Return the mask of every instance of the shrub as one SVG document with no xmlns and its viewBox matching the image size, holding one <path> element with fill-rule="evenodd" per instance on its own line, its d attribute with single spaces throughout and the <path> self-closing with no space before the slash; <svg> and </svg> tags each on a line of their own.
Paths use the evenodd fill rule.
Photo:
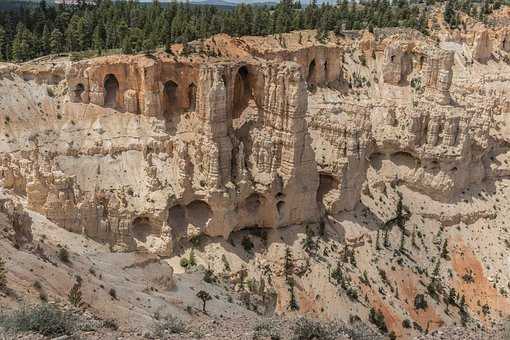
<svg viewBox="0 0 510 340">
<path fill-rule="evenodd" d="M 292 327 L 292 340 L 310 340 L 315 339 L 328 340 L 332 340 L 337 339 L 335 328 L 331 324 L 305 318 L 302 317 L 296 320 Z"/>
<path fill-rule="evenodd" d="M 5 289 L 7 285 L 7 281 L 5 263 L 3 259 L 1 257 L 0 259 L 0 290 Z"/>
<path fill-rule="evenodd" d="M 196 266 L 196 261 L 193 248 L 190 252 L 189 258 L 181 258 L 180 263 L 181 266 L 186 269 L 189 269 L 195 266 Z"/>
<path fill-rule="evenodd" d="M 254 327 L 254 331 L 253 338 L 254 340 L 263 339 L 267 339 L 276 340 L 281 339 L 280 330 L 277 324 L 273 320 L 269 319 L 265 319 L 257 323 Z"/>
<path fill-rule="evenodd" d="M 204 273 L 204 275 L 203 280 L 208 283 L 216 283 L 217 281 L 217 279 L 214 273 L 211 269 L 207 269 Z"/>
<path fill-rule="evenodd" d="M 64 248 L 60 248 L 58 252 L 58 257 L 60 261 L 66 263 L 70 263 L 69 254 L 69 252 Z"/>
<path fill-rule="evenodd" d="M 82 299 L 81 284 L 78 282 L 76 282 L 71 289 L 68 295 L 68 300 L 70 304 L 76 307 L 80 307 L 82 303 Z"/>
<path fill-rule="evenodd" d="M 165 338 L 169 334 L 181 334 L 187 331 L 186 326 L 183 321 L 173 316 L 169 315 L 158 321 L 154 324 L 154 335 L 159 338 Z"/>
<path fill-rule="evenodd" d="M 403 319 L 402 326 L 405 328 L 411 328 L 412 324 L 410 320 L 409 319 L 405 319 L 404 321 Z"/>
<path fill-rule="evenodd" d="M 415 308 L 416 309 L 423 309 L 423 310 L 427 309 L 428 305 L 424 295 L 422 294 L 417 294 L 415 297 L 415 302 L 414 300 Z"/>
<path fill-rule="evenodd" d="M 109 295 L 114 299 L 118 299 L 117 298 L 116 290 L 113 288 L 112 287 L 109 291 Z"/>
<path fill-rule="evenodd" d="M 230 272 L 231 270 L 230 264 L 229 263 L 224 253 L 222 256 L 222 260 L 224 267 L 224 271 L 226 272 Z"/>
<path fill-rule="evenodd" d="M 369 321 L 375 325 L 378 329 L 384 333 L 388 332 L 387 327 L 385 321 L 384 316 L 381 312 L 377 311 L 373 308 L 370 309 L 369 317 Z"/>
<path fill-rule="evenodd" d="M 77 329 L 77 318 L 68 312 L 62 312 L 54 306 L 44 303 L 42 304 L 28 307 L 24 306 L 17 310 L 10 313 L 0 314 L 0 326 L 9 331 L 17 332 L 34 332 L 49 337 L 54 337 L 71 334 Z"/>
<path fill-rule="evenodd" d="M 116 321 L 113 319 L 106 319 L 104 320 L 103 321 L 103 327 L 106 328 L 113 330 L 118 330 L 118 326 Z"/>
<path fill-rule="evenodd" d="M 463 281 L 467 283 L 473 283 L 475 282 L 474 278 L 474 274 L 473 274 L 472 270 L 468 270 L 462 277 Z"/>
<path fill-rule="evenodd" d="M 252 241 L 251 241 L 249 237 L 245 236 L 242 240 L 242 242 L 241 243 L 245 251 L 249 253 L 250 252 L 253 250 L 254 245 Z"/>
</svg>

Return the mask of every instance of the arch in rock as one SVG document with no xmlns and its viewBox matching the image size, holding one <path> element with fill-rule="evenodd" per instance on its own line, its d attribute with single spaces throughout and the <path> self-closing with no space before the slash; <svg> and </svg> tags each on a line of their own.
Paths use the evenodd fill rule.
<svg viewBox="0 0 510 340">
<path fill-rule="evenodd" d="M 317 200 L 318 202 L 322 202 L 325 195 L 331 191 L 332 190 L 334 190 L 338 188 L 340 183 L 339 182 L 335 177 L 329 174 L 324 173 L 320 173 L 319 176 L 319 186 L 317 192 Z"/>
<path fill-rule="evenodd" d="M 244 203 L 247 212 L 251 214 L 256 214 L 259 210 L 262 205 L 263 200 L 263 196 L 257 193 L 254 193 L 249 196 L 246 199 Z"/>
<path fill-rule="evenodd" d="M 280 216 L 283 214 L 285 205 L 285 201 L 279 201 L 276 206 L 279 217 Z"/>
<path fill-rule="evenodd" d="M 105 78 L 104 83 L 104 106 L 113 108 L 117 107 L 117 96 L 119 89 L 119 83 L 116 77 L 112 74 L 108 74 Z"/>
<path fill-rule="evenodd" d="M 416 162 L 417 160 L 413 155 L 408 152 L 403 151 L 399 151 L 392 154 L 391 154 L 390 158 L 393 163 L 398 166 L 405 166 L 409 168 L 413 168 L 416 166 Z"/>
<path fill-rule="evenodd" d="M 316 81 L 316 62 L 313 58 L 308 67 L 307 79 L 307 83 L 310 87 L 311 86 L 315 85 Z"/>
<path fill-rule="evenodd" d="M 188 99 L 189 105 L 188 110 L 191 111 L 195 111 L 196 109 L 197 92 L 197 88 L 195 84 L 193 83 L 191 83 L 188 87 Z"/>
<path fill-rule="evenodd" d="M 178 86 L 174 81 L 170 80 L 168 80 L 164 85 L 163 94 L 164 92 L 164 111 L 168 114 L 173 113 L 177 110 L 178 106 L 177 102 L 178 98 L 177 94 Z"/>
<path fill-rule="evenodd" d="M 328 80 L 328 64 L 327 59 L 324 63 L 324 75 L 325 81 L 327 84 Z"/>
<path fill-rule="evenodd" d="M 153 229 L 151 224 L 149 218 L 144 216 L 140 216 L 135 218 L 132 223 L 131 234 L 135 239 L 142 242 L 146 242 L 147 241 L 147 237 L 153 233 Z"/>
<path fill-rule="evenodd" d="M 82 95 L 85 90 L 84 84 L 80 83 L 76 85 L 73 91 L 75 100 L 77 102 L 82 102 Z"/>
<path fill-rule="evenodd" d="M 232 118 L 235 119 L 240 117 L 241 113 L 245 110 L 248 105 L 249 101 L 252 96 L 252 93 L 249 78 L 249 72 L 247 66 L 243 66 L 238 69 L 235 77 L 234 84 L 233 111 Z"/>
<path fill-rule="evenodd" d="M 191 224 L 196 227 L 200 229 L 204 229 L 207 225 L 208 222 L 212 216 L 212 211 L 209 205 L 205 202 L 201 200 L 196 200 L 189 203 L 186 207 L 186 220 Z"/>
</svg>

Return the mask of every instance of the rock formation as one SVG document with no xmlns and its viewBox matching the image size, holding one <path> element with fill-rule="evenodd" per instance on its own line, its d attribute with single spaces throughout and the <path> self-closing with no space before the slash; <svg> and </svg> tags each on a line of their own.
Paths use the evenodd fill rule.
<svg viewBox="0 0 510 340">
<path fill-rule="evenodd" d="M 109 243 L 117 250 L 145 249 L 162 254 L 170 254 L 176 242 L 202 234 L 227 237 L 234 231 L 249 227 L 274 228 L 317 221 L 324 212 L 335 214 L 356 208 L 364 185 L 386 182 L 403 182 L 419 191 L 442 200 L 449 200 L 468 186 L 492 176 L 486 159 L 505 137 L 492 133 L 506 123 L 500 116 L 508 111 L 507 88 L 480 87 L 474 90 L 460 79 L 453 89 L 454 60 L 467 50 L 450 49 L 416 32 L 401 33 L 378 29 L 374 34 L 366 32 L 361 36 L 331 36 L 319 43 L 310 31 L 292 33 L 270 38 L 216 36 L 200 44 L 191 44 L 191 56 L 180 55 L 176 45 L 171 54 L 109 56 L 74 62 L 60 58 L 22 66 L 2 65 L 0 115 L 4 123 L 1 144 L 1 186 L 27 198 L 29 208 L 41 213 L 64 228 Z M 509 29 L 475 29 L 470 48 L 473 60 L 486 65 L 492 54 L 509 55 Z M 499 93 L 491 103 L 483 102 L 484 92 Z M 335 90 L 342 100 L 330 99 Z"/>
</svg>

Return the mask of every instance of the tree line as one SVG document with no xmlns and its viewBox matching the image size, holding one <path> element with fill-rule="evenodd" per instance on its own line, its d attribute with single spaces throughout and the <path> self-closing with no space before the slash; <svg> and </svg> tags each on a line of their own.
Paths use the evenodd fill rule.
<svg viewBox="0 0 510 340">
<path fill-rule="evenodd" d="M 49 5 L 43 0 L 34 6 L 24 6 L 6 11 L 0 11 L 0 60 L 23 61 L 49 54 L 92 50 L 101 55 L 105 50 L 120 49 L 126 53 L 145 51 L 177 42 L 185 43 L 193 40 L 206 38 L 218 33 L 226 33 L 233 36 L 278 34 L 300 29 L 317 29 L 320 36 L 331 30 L 339 33 L 344 30 L 380 27 L 408 27 L 417 29 L 426 34 L 429 9 L 437 0 L 364 0 L 360 2 L 340 0 L 334 5 L 327 4 L 317 5 L 314 0 L 307 6 L 302 6 L 299 1 L 284 0 L 272 6 L 240 4 L 232 9 L 178 2 L 163 4 L 155 1 L 149 5 L 135 1 L 81 0 L 72 5 Z M 474 7 L 471 0 L 448 0 L 446 6 L 454 26 L 457 11 Z M 483 6 L 492 9 L 502 0 L 486 0 Z"/>
</svg>

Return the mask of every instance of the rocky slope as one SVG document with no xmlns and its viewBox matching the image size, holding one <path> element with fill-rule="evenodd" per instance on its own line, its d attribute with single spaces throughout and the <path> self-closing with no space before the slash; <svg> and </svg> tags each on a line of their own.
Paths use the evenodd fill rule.
<svg viewBox="0 0 510 340">
<path fill-rule="evenodd" d="M 0 64 L 0 176 L 6 225 L 15 230 L 4 236 L 23 250 L 2 246 L 0 256 L 7 257 L 8 278 L 16 292 L 41 276 L 53 288 L 60 281 L 54 296 L 64 296 L 73 283 L 59 280 L 75 270 L 84 277 L 89 267 L 100 259 L 116 286 L 123 288 L 122 280 L 158 279 L 157 275 L 184 275 L 178 296 L 161 297 L 157 302 L 172 314 L 183 315 L 183 295 L 197 300 L 186 288 L 193 281 L 178 262 L 191 256 L 222 284 L 241 295 L 243 308 L 219 304 L 218 312 L 245 315 L 247 319 L 269 312 L 288 317 L 303 315 L 329 320 L 370 322 L 383 333 L 406 339 L 444 327 L 459 326 L 492 330 L 510 316 L 509 235 L 507 217 L 509 201 L 510 28 L 510 10 L 506 6 L 483 24 L 463 16 L 465 30 L 447 30 L 439 11 L 430 24 L 430 37 L 411 30 L 381 30 L 345 33 L 318 41 L 314 31 L 294 32 L 277 36 L 232 38 L 222 34 L 187 46 L 173 45 L 170 53 L 103 57 L 79 61 L 52 56 L 20 65 Z M 66 244 L 81 264 L 50 278 L 46 267 L 26 274 L 25 251 L 33 262 L 33 246 L 51 230 L 55 244 Z M 98 316 L 110 313 L 130 326 L 145 327 L 155 311 L 136 301 L 112 302 L 85 294 L 85 301 Z M 152 264 L 127 275 L 116 270 L 138 263 L 137 255 Z M 126 296 L 141 290 L 142 281 L 127 284 Z M 93 290 L 101 283 L 89 274 L 83 286 Z M 75 241 L 90 242 L 91 254 Z M 131 325 L 132 313 L 140 324 Z"/>
</svg>

